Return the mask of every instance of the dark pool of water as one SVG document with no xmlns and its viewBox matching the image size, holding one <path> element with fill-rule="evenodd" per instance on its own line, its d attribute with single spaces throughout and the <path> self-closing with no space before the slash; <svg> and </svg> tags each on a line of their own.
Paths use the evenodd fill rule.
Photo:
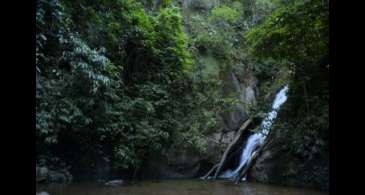
<svg viewBox="0 0 365 195">
<path fill-rule="evenodd" d="M 214 181 L 192 180 L 171 180 L 167 181 L 146 181 L 115 187 L 106 187 L 99 184 L 91 183 L 78 183 L 67 185 L 58 185 L 38 186 L 37 192 L 45 191 L 52 195 L 327 195 L 328 193 L 318 191 L 310 189 L 290 187 L 270 185 L 248 182 L 237 185 L 227 181 Z"/>
</svg>

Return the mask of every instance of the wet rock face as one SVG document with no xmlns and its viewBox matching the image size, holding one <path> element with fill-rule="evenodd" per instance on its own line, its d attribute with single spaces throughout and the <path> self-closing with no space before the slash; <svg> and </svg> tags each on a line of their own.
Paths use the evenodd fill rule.
<svg viewBox="0 0 365 195">
<path fill-rule="evenodd" d="M 205 157 L 201 159 L 204 160 L 208 163 L 213 164 L 218 163 L 221 157 L 221 156 L 226 148 L 231 142 L 234 138 L 236 132 L 232 131 L 222 132 L 224 131 L 217 133 L 213 134 L 207 138 L 207 147 Z"/>
<path fill-rule="evenodd" d="M 258 181 L 264 182 L 268 182 L 268 176 L 270 168 L 268 165 L 271 165 L 264 162 L 268 160 L 273 157 L 271 151 L 265 151 L 261 154 L 260 158 L 258 158 L 255 164 L 255 166 L 253 166 L 251 173 L 252 177 L 253 177 Z"/>
<path fill-rule="evenodd" d="M 230 131 L 234 131 L 238 129 L 242 123 L 248 119 L 248 105 L 255 105 L 257 93 L 257 79 L 253 76 L 251 72 L 246 72 L 237 76 L 234 72 L 229 72 L 224 86 L 223 93 L 227 97 L 233 94 L 237 97 L 236 98 L 244 105 L 238 105 L 233 108 L 232 111 L 228 112 L 220 113 L 220 116 L 223 122 L 224 126 L 223 128 Z"/>
</svg>

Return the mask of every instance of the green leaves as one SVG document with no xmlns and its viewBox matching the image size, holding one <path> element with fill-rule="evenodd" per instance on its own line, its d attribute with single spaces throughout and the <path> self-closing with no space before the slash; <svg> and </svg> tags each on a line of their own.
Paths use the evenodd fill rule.
<svg viewBox="0 0 365 195">
<path fill-rule="evenodd" d="M 272 130 L 285 131 L 281 139 L 285 142 L 281 145 L 290 149 L 291 154 L 294 154 L 306 160 L 309 160 L 319 155 L 326 155 L 328 152 L 328 134 L 329 130 L 328 121 L 328 72 L 323 66 L 328 56 L 328 1 L 316 0 L 311 0 L 307 1 L 297 1 L 286 4 L 280 3 L 274 3 L 281 6 L 265 21 L 260 25 L 254 28 L 244 35 L 245 43 L 250 52 L 251 57 L 258 62 L 254 69 L 261 83 L 260 92 L 265 94 L 276 89 L 285 83 L 289 83 L 290 89 L 288 96 L 288 100 L 281 110 L 279 116 L 279 120 L 274 124 L 278 125 Z"/>
<path fill-rule="evenodd" d="M 99 157 L 97 146 L 113 149 L 112 153 L 114 165 L 123 168 L 131 168 L 138 167 L 146 152 L 153 150 L 158 151 L 166 144 L 171 144 L 173 136 L 179 136 L 181 132 L 189 123 L 183 125 L 179 122 L 191 107 L 186 106 L 186 97 L 189 81 L 186 75 L 191 69 L 191 58 L 187 46 L 188 39 L 183 30 L 183 23 L 179 8 L 166 5 L 171 3 L 165 0 L 166 6 L 154 15 L 146 12 L 141 4 L 135 1 L 121 1 L 104 0 L 100 3 L 77 0 L 75 1 L 57 1 L 57 6 L 49 5 L 47 1 L 38 2 L 37 17 L 37 64 L 43 93 L 37 93 L 37 131 L 38 147 L 50 153 L 54 152 L 47 145 L 55 145 L 66 151 L 80 149 L 74 153 L 79 156 L 75 158 L 83 162 Z M 47 13 L 56 17 L 51 19 L 47 18 Z M 185 113 L 179 110 L 184 109 Z"/>
<path fill-rule="evenodd" d="M 245 36 L 249 45 L 251 46 L 252 50 L 256 55 L 264 58 L 271 57 L 278 59 L 286 59 L 293 62 L 306 61 L 313 62 L 319 58 L 319 55 L 327 52 L 328 38 L 328 3 L 324 3 L 320 0 L 312 0 L 307 2 L 291 5 L 278 10 L 263 24 L 252 30 Z"/>
<path fill-rule="evenodd" d="M 227 6 L 220 6 L 222 7 L 217 7 L 212 10 L 212 14 L 209 18 L 209 20 L 217 22 L 224 22 L 233 23 L 237 22 L 240 16 L 240 14 L 238 11 Z M 235 5 L 237 6 L 238 9 L 239 7 L 239 5 Z"/>
</svg>

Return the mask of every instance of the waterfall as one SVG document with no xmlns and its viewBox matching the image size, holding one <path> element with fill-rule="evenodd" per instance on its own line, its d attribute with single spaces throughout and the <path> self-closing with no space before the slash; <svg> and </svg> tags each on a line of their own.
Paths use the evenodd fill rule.
<svg viewBox="0 0 365 195">
<path fill-rule="evenodd" d="M 255 151 L 256 148 L 264 143 L 266 136 L 267 136 L 272 125 L 273 120 L 277 117 L 277 112 L 281 105 L 287 100 L 287 96 L 286 94 L 288 90 L 288 86 L 285 86 L 277 93 L 274 101 L 272 105 L 272 111 L 268 113 L 268 114 L 265 118 L 261 124 L 259 132 L 251 135 L 248 139 L 246 144 L 242 152 L 240 159 L 240 164 L 233 170 L 228 169 L 219 176 L 219 178 L 228 179 L 234 178 L 239 172 L 246 164 L 249 160 Z"/>
</svg>

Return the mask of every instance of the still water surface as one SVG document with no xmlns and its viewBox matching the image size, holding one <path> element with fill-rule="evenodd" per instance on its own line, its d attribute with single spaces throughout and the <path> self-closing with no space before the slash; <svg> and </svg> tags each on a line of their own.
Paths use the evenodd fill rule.
<svg viewBox="0 0 365 195">
<path fill-rule="evenodd" d="M 327 195 L 328 193 L 318 191 L 310 189 L 290 187 L 270 185 L 248 182 L 237 185 L 227 181 L 216 181 L 190 180 L 171 180 L 167 181 L 146 181 L 115 187 L 106 187 L 99 184 L 91 183 L 76 183 L 68 185 L 58 185 L 38 186 L 37 192 L 45 191 L 52 195 Z"/>
</svg>

